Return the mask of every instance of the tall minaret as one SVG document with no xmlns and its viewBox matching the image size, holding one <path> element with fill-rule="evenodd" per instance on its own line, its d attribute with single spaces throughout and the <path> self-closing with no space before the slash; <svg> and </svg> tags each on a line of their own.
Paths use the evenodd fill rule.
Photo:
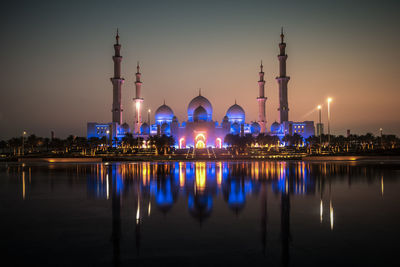
<svg viewBox="0 0 400 267">
<path fill-rule="evenodd" d="M 280 111 L 280 123 L 284 122 L 289 120 L 288 115 L 289 108 L 288 107 L 288 101 L 287 86 L 288 82 L 290 79 L 290 77 L 286 76 L 286 61 L 288 56 L 287 56 L 285 52 L 286 44 L 284 40 L 283 28 L 282 27 L 280 36 L 281 38 L 281 42 L 279 45 L 280 50 L 280 54 L 278 55 L 280 70 L 279 77 L 275 77 L 279 85 L 279 100 L 280 102 L 278 110 Z"/>
<path fill-rule="evenodd" d="M 119 43 L 119 37 L 118 30 L 117 28 L 116 43 L 117 44 L 114 44 L 115 55 L 113 56 L 114 66 L 114 77 L 110 79 L 113 85 L 113 93 L 112 116 L 112 122 L 117 122 L 120 126 L 122 123 L 122 111 L 123 113 L 121 98 L 121 91 L 122 85 L 124 82 L 124 78 L 121 78 L 121 66 L 122 56 L 120 56 L 120 52 L 121 46 Z"/>
<path fill-rule="evenodd" d="M 265 96 L 265 84 L 263 68 L 262 62 L 261 60 L 260 70 L 259 74 L 260 78 L 258 82 L 259 86 L 259 97 L 257 97 L 258 104 L 259 108 L 258 118 L 258 122 L 260 126 L 260 132 L 263 133 L 266 131 L 266 117 L 265 104 L 267 99 Z"/>
<path fill-rule="evenodd" d="M 136 93 L 136 97 L 133 99 L 135 103 L 135 107 L 136 113 L 135 120 L 134 133 L 140 134 L 140 127 L 142 123 L 141 108 L 141 103 L 142 103 L 144 99 L 142 98 L 141 97 L 141 86 L 142 86 L 140 69 L 139 62 L 137 63 L 136 82 L 135 80 Z"/>
</svg>

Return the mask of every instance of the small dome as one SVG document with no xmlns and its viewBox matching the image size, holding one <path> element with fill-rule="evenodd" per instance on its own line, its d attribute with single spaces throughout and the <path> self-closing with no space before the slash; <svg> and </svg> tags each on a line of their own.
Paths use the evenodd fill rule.
<svg viewBox="0 0 400 267">
<path fill-rule="evenodd" d="M 196 121 L 207 121 L 207 111 L 201 106 L 199 106 L 199 107 L 195 109 L 193 116 L 193 120 Z"/>
<path fill-rule="evenodd" d="M 230 107 L 227 111 L 226 116 L 228 116 L 229 120 L 231 121 L 235 121 L 242 122 L 242 124 L 245 120 L 245 113 L 242 107 L 238 105 L 236 103 Z"/>
<path fill-rule="evenodd" d="M 157 123 L 159 123 L 165 121 L 172 121 L 174 114 L 171 108 L 168 106 L 164 104 L 158 108 L 155 113 L 155 119 Z"/>
<path fill-rule="evenodd" d="M 206 98 L 200 95 L 192 99 L 188 106 L 188 110 L 187 110 L 189 122 L 193 120 L 194 112 L 199 106 L 202 106 L 205 110 L 207 114 L 207 120 L 211 120 L 212 118 L 212 110 L 213 112 L 212 106 L 209 100 Z"/>
<path fill-rule="evenodd" d="M 250 127 L 250 130 L 252 134 L 256 134 L 260 133 L 261 128 L 259 124 L 260 123 L 254 122 L 253 122 Z"/>
<path fill-rule="evenodd" d="M 140 133 L 143 134 L 149 134 L 150 130 L 150 129 L 149 125 L 145 122 L 140 126 Z"/>
<path fill-rule="evenodd" d="M 280 132 L 281 126 L 278 122 L 274 121 L 276 122 L 272 123 L 271 128 L 271 132 Z"/>
</svg>

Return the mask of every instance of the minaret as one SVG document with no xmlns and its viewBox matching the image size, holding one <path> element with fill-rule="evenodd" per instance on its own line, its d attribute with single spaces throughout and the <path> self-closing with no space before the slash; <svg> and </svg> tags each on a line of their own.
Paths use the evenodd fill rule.
<svg viewBox="0 0 400 267">
<path fill-rule="evenodd" d="M 259 97 L 257 97 L 258 104 L 259 108 L 258 117 L 258 122 L 260 126 L 260 131 L 261 133 L 265 133 L 266 129 L 266 115 L 265 104 L 267 99 L 265 96 L 265 84 L 263 68 L 262 62 L 261 60 L 260 70 L 259 74 L 260 78 L 258 82 L 259 88 Z"/>
<path fill-rule="evenodd" d="M 134 128 L 134 133 L 139 134 L 140 132 L 140 128 L 142 124 L 141 105 L 144 99 L 142 98 L 141 97 L 141 86 L 142 86 L 140 69 L 139 62 L 137 63 L 136 82 L 135 80 L 136 93 L 136 97 L 133 99 L 135 103 L 135 108 L 136 112 Z"/>
<path fill-rule="evenodd" d="M 120 56 L 120 52 L 121 46 L 119 43 L 119 37 L 118 30 L 117 28 L 116 43 L 117 44 L 114 44 L 115 55 L 113 56 L 114 66 L 114 77 L 110 79 L 113 85 L 113 93 L 112 116 L 112 123 L 117 122 L 120 126 L 122 123 L 122 112 L 123 112 L 121 100 L 121 91 L 122 85 L 124 82 L 124 78 L 121 78 L 121 66 L 122 56 Z"/>
<path fill-rule="evenodd" d="M 280 101 L 278 110 L 280 111 L 280 123 L 284 122 L 289 120 L 288 115 L 289 108 L 288 107 L 288 101 L 287 86 L 288 82 L 290 79 L 290 77 L 286 76 L 286 61 L 288 56 L 287 56 L 285 52 L 286 44 L 284 40 L 283 28 L 282 27 L 280 36 L 281 38 L 281 42 L 279 45 L 280 50 L 280 54 L 278 55 L 280 70 L 279 77 L 275 77 L 279 85 L 279 101 Z"/>
</svg>

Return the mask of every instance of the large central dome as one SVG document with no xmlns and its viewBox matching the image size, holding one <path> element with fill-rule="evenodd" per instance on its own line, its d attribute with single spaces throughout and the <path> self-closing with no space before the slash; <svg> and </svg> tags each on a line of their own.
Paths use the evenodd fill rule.
<svg viewBox="0 0 400 267">
<path fill-rule="evenodd" d="M 197 108 L 201 106 L 206 111 L 207 115 L 207 121 L 211 121 L 212 119 L 212 106 L 209 100 L 206 98 L 200 95 L 192 99 L 188 106 L 188 119 L 189 121 L 193 121 L 194 112 Z"/>
</svg>

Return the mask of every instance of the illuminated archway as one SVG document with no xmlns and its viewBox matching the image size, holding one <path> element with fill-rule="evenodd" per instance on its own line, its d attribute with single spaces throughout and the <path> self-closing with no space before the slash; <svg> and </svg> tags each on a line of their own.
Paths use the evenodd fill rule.
<svg viewBox="0 0 400 267">
<path fill-rule="evenodd" d="M 183 136 L 181 139 L 180 137 L 179 143 L 179 147 L 180 149 L 185 148 L 186 148 L 185 138 Z"/>
<path fill-rule="evenodd" d="M 222 148 L 222 142 L 221 138 L 216 138 L 215 145 L 216 148 Z"/>
<path fill-rule="evenodd" d="M 198 149 L 206 148 L 206 139 L 204 134 L 202 133 L 200 133 L 196 135 L 195 140 L 195 147 Z"/>
<path fill-rule="evenodd" d="M 205 148 L 205 144 L 204 141 L 200 140 L 196 141 L 196 148 L 199 149 Z"/>
</svg>

